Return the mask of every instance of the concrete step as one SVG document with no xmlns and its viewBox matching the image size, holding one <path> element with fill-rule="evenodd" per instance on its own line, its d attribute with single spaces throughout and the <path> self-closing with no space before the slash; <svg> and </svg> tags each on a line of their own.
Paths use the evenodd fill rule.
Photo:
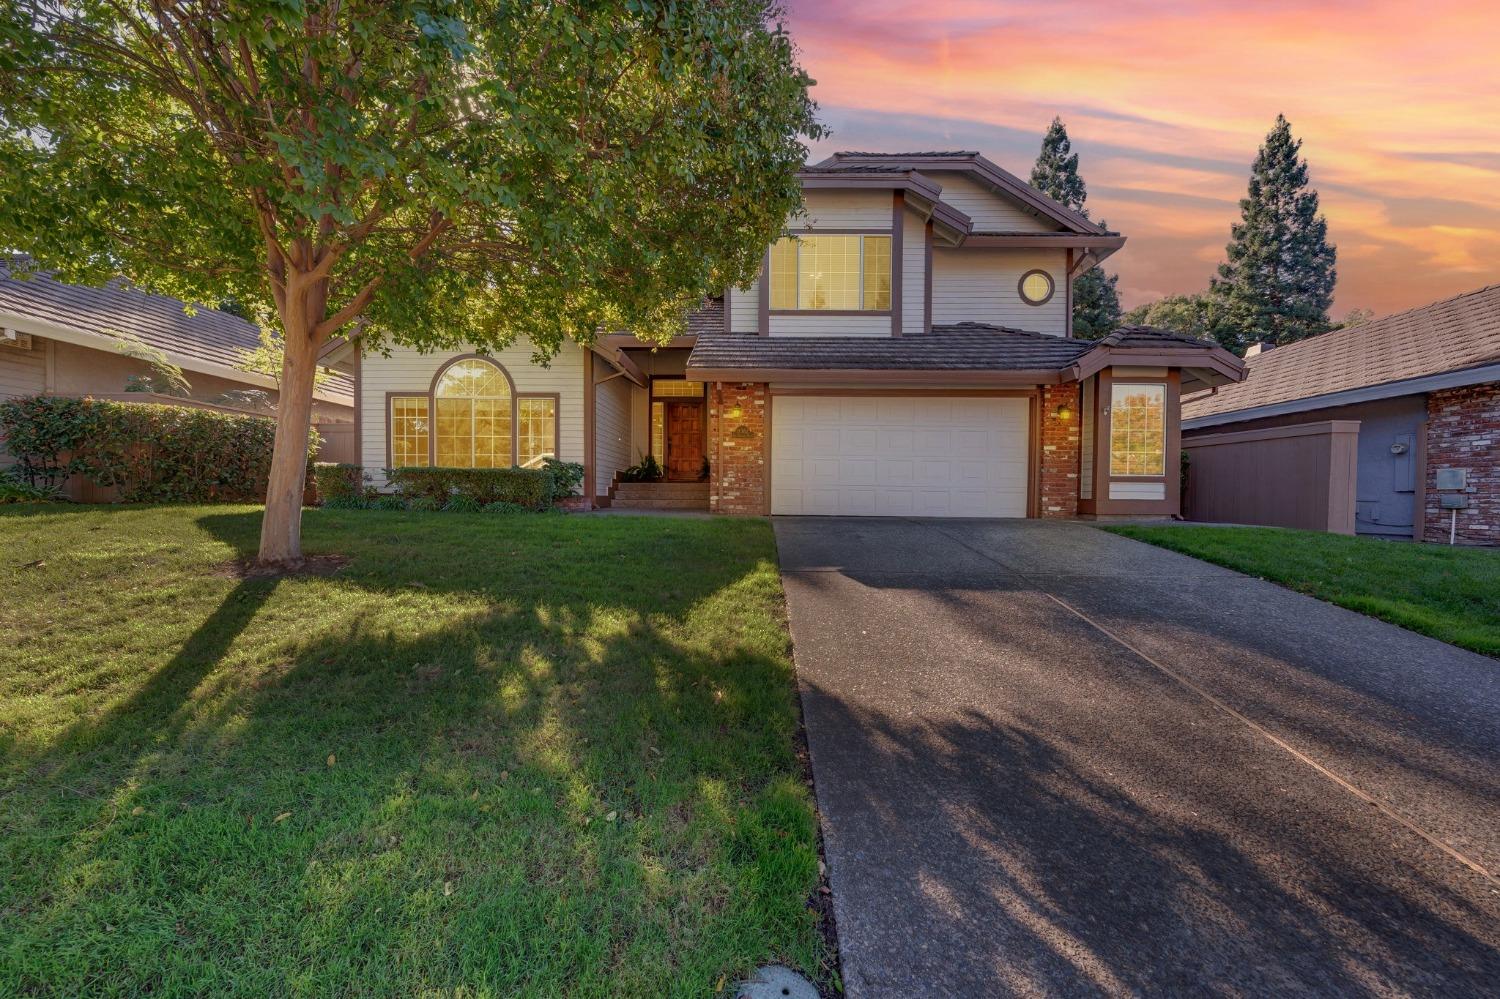
<svg viewBox="0 0 1500 999">
<path fill-rule="evenodd" d="M 659 482 L 655 483 L 616 483 L 615 498 L 663 499 L 674 498 L 707 499 L 709 491 L 707 482 Z"/>
<path fill-rule="evenodd" d="M 610 509 L 619 510 L 690 510 L 707 511 L 709 507 L 707 498 L 678 498 L 624 499 L 617 495 L 610 504 Z"/>
</svg>

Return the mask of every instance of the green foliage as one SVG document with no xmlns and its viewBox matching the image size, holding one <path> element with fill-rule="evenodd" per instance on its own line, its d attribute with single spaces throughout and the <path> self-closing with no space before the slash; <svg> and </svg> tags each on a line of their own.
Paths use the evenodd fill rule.
<svg viewBox="0 0 1500 999">
<path fill-rule="evenodd" d="M 313 465 L 313 474 L 319 499 L 325 504 L 332 500 L 353 499 L 362 499 L 365 495 L 367 478 L 362 467 L 355 464 L 318 462 Z"/>
<path fill-rule="evenodd" d="M 1042 147 L 1029 179 L 1030 185 L 1063 205 L 1088 218 L 1086 185 L 1078 171 L 1079 155 L 1071 151 L 1071 143 L 1062 120 L 1055 117 L 1044 136 Z M 1073 280 L 1073 335 L 1078 338 L 1097 339 L 1117 329 L 1122 321 L 1117 291 L 1118 275 L 1108 275 L 1100 266 L 1093 266 Z"/>
<path fill-rule="evenodd" d="M 284 338 L 267 324 L 259 328 L 258 345 L 252 349 L 242 349 L 238 365 L 241 370 L 273 378 L 279 387 L 282 375 L 285 346 Z M 314 377 L 314 388 L 326 384 L 331 377 L 327 369 L 317 368 Z"/>
<path fill-rule="evenodd" d="M 81 474 L 98 486 L 117 487 L 122 501 L 248 501 L 263 498 L 271 457 L 274 425 L 269 419 L 185 407 L 44 396 L 0 401 L 0 435 L 17 461 L 17 472 L 31 485 L 54 490 L 71 474 Z M 311 433 L 309 456 L 317 444 L 317 434 Z"/>
<path fill-rule="evenodd" d="M 471 496 L 460 493 L 455 495 L 447 501 L 443 508 L 445 512 L 466 513 L 472 513 L 479 512 L 482 508 L 481 503 Z"/>
<path fill-rule="evenodd" d="M 562 461 L 554 457 L 543 458 L 542 468 L 552 477 L 552 494 L 555 499 L 573 495 L 583 482 L 585 470 L 583 464 Z"/>
<path fill-rule="evenodd" d="M 483 506 L 483 511 L 489 513 L 517 513 L 530 512 L 524 507 L 514 503 L 503 501 L 496 501 Z"/>
<path fill-rule="evenodd" d="M 793 44 L 770 0 L 683 4 L 668 0 L 601 0 L 591 3 L 401 0 L 385 3 L 186 2 L 163 6 L 15 0 L 0 17 L 0 245 L 31 254 L 65 280 L 104 280 L 122 272 L 141 287 L 192 301 L 232 301 L 244 315 L 280 315 L 306 304 L 319 342 L 361 315 L 367 341 L 450 347 L 462 341 L 496 349 L 524 333 L 548 356 L 569 336 L 587 340 L 600 328 L 641 330 L 665 340 L 680 328 L 684 311 L 710 293 L 753 277 L 765 248 L 802 200 L 795 174 L 807 155 L 801 139 L 822 136 Z M 313 298 L 289 297 L 284 283 L 295 273 L 307 281 Z"/>
<path fill-rule="evenodd" d="M 442 510 L 444 503 L 435 497 L 424 495 L 416 495 L 405 501 L 405 509 L 414 512 L 436 512 Z"/>
<path fill-rule="evenodd" d="M 399 493 L 414 500 L 420 498 L 432 499 L 438 508 L 445 507 L 453 497 L 462 497 L 474 501 L 476 508 L 498 501 L 510 502 L 532 509 L 543 509 L 554 501 L 554 480 L 551 473 L 543 469 L 507 468 L 460 468 L 406 467 L 386 470 L 387 479 Z"/>
<path fill-rule="evenodd" d="M 405 497 L 395 494 L 381 494 L 372 498 L 368 504 L 370 509 L 386 511 L 396 511 L 408 509 Z"/>
<path fill-rule="evenodd" d="M 643 455 L 638 463 L 619 472 L 619 479 L 623 482 L 651 482 L 660 481 L 664 476 L 664 470 L 653 454 Z"/>
<path fill-rule="evenodd" d="M 116 348 L 122 355 L 143 362 L 151 370 L 149 375 L 129 375 L 123 389 L 128 392 L 142 392 L 184 397 L 191 393 L 191 385 L 181 368 L 170 361 L 166 353 L 132 335 L 121 333 L 116 335 Z"/>
<path fill-rule="evenodd" d="M 1130 325 L 1148 325 L 1203 339 L 1217 340 L 1219 307 L 1217 299 L 1206 293 L 1188 295 L 1172 295 L 1137 307 L 1124 315 L 1123 322 Z"/>
<path fill-rule="evenodd" d="M 333 496 L 320 504 L 327 509 L 365 509 L 371 507 L 371 502 L 362 496 L 356 495 Z"/>
<path fill-rule="evenodd" d="M 1240 203 L 1241 220 L 1232 226 L 1226 257 L 1210 287 L 1220 307 L 1219 341 L 1239 354 L 1256 342 L 1286 344 L 1329 330 L 1329 314 L 1336 278 L 1336 248 L 1327 242 L 1327 219 L 1319 213 L 1318 193 L 1308 188 L 1308 167 L 1299 154 L 1302 141 L 1294 139 L 1287 119 L 1280 114 L 1252 166 L 1247 195 Z"/>
<path fill-rule="evenodd" d="M 58 500 L 58 495 L 55 490 L 31 484 L 19 476 L 13 468 L 0 468 L 0 504 L 15 503 L 45 502 Z"/>
</svg>

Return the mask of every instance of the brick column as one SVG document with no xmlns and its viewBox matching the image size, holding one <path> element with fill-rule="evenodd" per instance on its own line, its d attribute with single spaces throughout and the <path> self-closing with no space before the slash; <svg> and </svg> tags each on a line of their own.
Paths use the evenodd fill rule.
<svg viewBox="0 0 1500 999">
<path fill-rule="evenodd" d="M 1427 470 L 1424 519 L 1426 541 L 1447 542 L 1453 511 L 1443 510 L 1436 487 L 1436 471 L 1441 468 L 1464 468 L 1468 470 L 1467 495 L 1468 508 L 1457 512 L 1456 537 L 1460 544 L 1500 544 L 1500 382 L 1435 391 L 1427 396 L 1426 466 Z"/>
<path fill-rule="evenodd" d="M 1064 518 L 1077 516 L 1078 510 L 1081 442 L 1080 387 L 1078 383 L 1065 383 L 1043 387 L 1040 408 L 1041 435 L 1039 516 Z M 1058 407 L 1065 404 L 1071 411 L 1070 419 L 1063 420 L 1057 416 Z"/>
<path fill-rule="evenodd" d="M 766 482 L 766 420 L 768 401 L 767 385 L 763 383 L 731 383 L 715 382 L 710 385 L 709 408 L 710 483 L 709 508 L 715 513 L 741 515 L 762 515 L 768 513 Z"/>
</svg>

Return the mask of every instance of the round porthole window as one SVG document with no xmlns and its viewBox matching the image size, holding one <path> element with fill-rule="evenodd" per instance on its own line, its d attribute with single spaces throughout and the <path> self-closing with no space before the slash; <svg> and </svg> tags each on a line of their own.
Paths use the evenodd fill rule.
<svg viewBox="0 0 1500 999">
<path fill-rule="evenodd" d="M 1027 304 L 1038 306 L 1045 304 L 1053 296 L 1055 289 L 1054 281 L 1048 273 L 1039 269 L 1029 271 L 1022 275 L 1019 284 L 1019 292 L 1021 297 Z"/>
</svg>

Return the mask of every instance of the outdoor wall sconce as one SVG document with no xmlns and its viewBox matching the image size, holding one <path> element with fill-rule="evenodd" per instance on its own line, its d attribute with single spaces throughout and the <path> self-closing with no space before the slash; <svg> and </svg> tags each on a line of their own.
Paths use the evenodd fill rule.
<svg viewBox="0 0 1500 999">
<path fill-rule="evenodd" d="M 1066 402 L 1058 406 L 1056 410 L 1056 415 L 1059 420 L 1066 422 L 1071 420 L 1073 415 L 1073 410 Z"/>
<path fill-rule="evenodd" d="M 743 408 L 737 405 L 729 406 L 725 413 L 726 417 L 730 419 L 740 419 L 743 415 Z"/>
</svg>

